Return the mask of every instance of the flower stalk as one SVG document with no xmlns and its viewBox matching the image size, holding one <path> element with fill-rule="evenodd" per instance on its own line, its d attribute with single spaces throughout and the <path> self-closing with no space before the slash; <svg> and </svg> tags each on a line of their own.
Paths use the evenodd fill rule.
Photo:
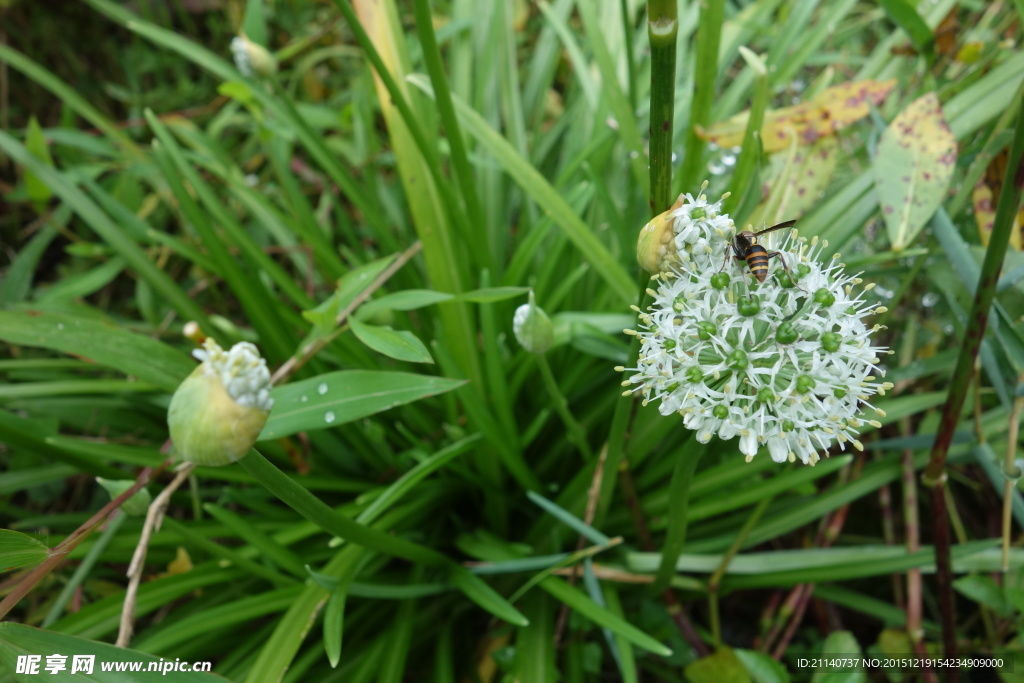
<svg viewBox="0 0 1024 683">
<path fill-rule="evenodd" d="M 975 361 L 984 338 L 990 311 L 1024 185 L 1022 162 L 1024 155 L 1024 95 L 1018 100 L 1018 117 L 990 240 L 987 247 L 961 347 L 924 477 L 924 482 L 932 487 L 934 521 L 933 529 L 945 656 L 951 657 L 956 655 L 955 601 L 952 583 L 951 544 L 947 502 L 945 494 L 946 458 L 972 378 Z M 950 669 L 950 675 L 955 678 L 955 670 Z"/>
<path fill-rule="evenodd" d="M 651 193 L 650 204 L 652 216 L 661 212 L 671 201 L 672 170 L 671 165 L 675 94 L 676 62 L 676 48 L 678 32 L 678 0 L 661 1 L 651 0 L 648 4 L 648 33 L 651 52 L 650 140 L 649 144 Z"/>
</svg>

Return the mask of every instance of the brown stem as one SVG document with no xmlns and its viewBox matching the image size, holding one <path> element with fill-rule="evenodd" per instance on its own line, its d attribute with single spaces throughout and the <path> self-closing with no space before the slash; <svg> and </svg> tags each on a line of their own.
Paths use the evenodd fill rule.
<svg viewBox="0 0 1024 683">
<path fill-rule="evenodd" d="M 945 483 L 944 479 L 937 482 L 932 488 L 932 497 L 933 513 L 932 517 L 933 541 L 936 551 L 936 580 L 941 614 L 944 655 L 948 657 L 955 657 L 957 652 L 955 625 L 955 609 L 952 576 L 951 557 L 949 551 L 951 545 L 949 517 L 945 495 Z M 958 670 L 954 667 L 948 667 L 946 671 L 946 680 L 950 683 L 955 683 L 958 679 Z M 939 548 L 944 548 L 946 552 L 941 552 Z"/>
<path fill-rule="evenodd" d="M 385 283 L 406 263 L 421 250 L 422 244 L 418 239 L 414 244 L 404 251 L 359 294 L 353 300 L 336 318 L 336 325 L 340 327 L 355 310 L 363 303 L 380 287 Z M 300 368 L 322 348 L 332 341 L 338 332 L 319 338 L 300 350 L 298 354 L 290 358 L 273 373 L 271 380 L 272 384 L 279 384 Z"/>
<path fill-rule="evenodd" d="M 179 466 L 176 476 L 159 495 L 155 497 L 148 509 L 142 532 L 127 573 L 129 580 L 123 607 L 116 647 L 127 647 L 133 632 L 138 590 L 143 572 L 145 560 L 151 535 L 159 528 L 165 511 L 169 504 L 171 496 L 188 478 L 196 466 L 192 462 L 187 462 Z"/>
<path fill-rule="evenodd" d="M 27 573 L 24 577 L 0 603 L 0 619 L 4 618 L 17 603 L 29 592 L 73 550 L 101 523 L 124 502 L 146 485 L 169 465 L 172 460 L 169 459 L 155 469 L 145 468 L 139 473 L 134 484 L 123 493 L 115 498 L 97 512 L 53 549 L 47 559 Z"/>
</svg>

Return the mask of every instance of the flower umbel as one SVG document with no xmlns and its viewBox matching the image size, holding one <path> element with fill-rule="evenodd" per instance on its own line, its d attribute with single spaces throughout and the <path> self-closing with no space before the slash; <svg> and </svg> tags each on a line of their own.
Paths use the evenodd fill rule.
<svg viewBox="0 0 1024 683">
<path fill-rule="evenodd" d="M 227 353 L 211 338 L 206 338 L 203 349 L 195 349 L 192 354 L 202 362 L 176 390 L 168 411 L 168 424 L 171 437 L 176 449 L 183 459 L 200 465 L 217 466 L 236 461 L 245 456 L 256 440 L 266 421 L 273 404 L 270 394 L 270 374 L 265 362 L 254 345 L 247 342 L 237 343 Z"/>
<path fill-rule="evenodd" d="M 871 344 L 870 332 L 862 317 L 883 310 L 861 298 L 872 284 L 855 293 L 862 280 L 845 274 L 837 254 L 822 262 L 823 242 L 796 237 L 794 230 L 776 249 L 782 258 L 772 258 L 766 282 L 759 284 L 744 262 L 732 260 L 731 241 L 735 225 L 701 194 L 696 201 L 687 195 L 683 204 L 674 211 L 674 243 L 687 255 L 655 278 L 660 283 L 648 312 L 641 312 L 637 335 L 642 343 L 637 366 L 623 384 L 644 395 L 644 404 L 658 399 L 661 414 L 679 413 L 701 442 L 708 442 L 714 434 L 725 440 L 738 436 L 740 449 L 750 461 L 763 444 L 776 462 L 798 459 L 811 465 L 835 443 L 862 448 L 856 436 L 864 424 L 879 424 L 858 416 L 875 394 L 882 394 L 892 385 L 875 381 L 882 349 Z"/>
</svg>

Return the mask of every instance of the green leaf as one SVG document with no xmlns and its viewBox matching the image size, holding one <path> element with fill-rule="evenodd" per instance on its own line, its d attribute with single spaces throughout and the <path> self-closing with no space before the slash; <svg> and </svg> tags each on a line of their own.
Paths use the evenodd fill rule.
<svg viewBox="0 0 1024 683">
<path fill-rule="evenodd" d="M 59 233 L 53 224 L 64 225 L 71 214 L 66 205 L 61 205 L 45 226 L 36 235 L 21 245 L 12 263 L 7 267 L 3 278 L 0 282 L 0 307 L 8 307 L 12 304 L 24 301 L 29 294 L 37 266 L 50 243 Z"/>
<path fill-rule="evenodd" d="M 408 373 L 354 370 L 330 373 L 277 388 L 273 391 L 275 406 L 260 436 L 261 440 L 275 439 L 302 431 L 329 428 L 378 413 L 400 405 L 453 390 L 465 384 L 465 380 L 453 379 Z"/>
<path fill-rule="evenodd" d="M 37 311 L 0 311 L 0 340 L 13 344 L 53 349 L 78 356 L 117 370 L 172 392 L 195 366 L 184 354 L 157 340 L 122 329 L 113 324 L 70 315 Z"/>
<path fill-rule="evenodd" d="M 899 251 L 907 248 L 945 199 L 956 164 L 956 141 L 946 122 L 936 93 L 928 93 L 910 104 L 890 123 L 879 141 L 877 154 L 873 162 L 873 173 L 883 217 L 886 223 L 893 251 Z"/>
<path fill-rule="evenodd" d="M 54 164 L 44 135 L 35 116 L 31 116 L 27 125 L 25 145 L 29 152 L 47 166 L 52 168 Z M 37 211 L 42 212 L 53 194 L 48 185 L 29 169 L 25 169 L 25 176 L 26 191 Z"/>
<path fill-rule="evenodd" d="M 520 296 L 528 292 L 529 287 L 516 287 L 509 286 L 505 287 L 496 287 L 479 289 L 463 293 L 457 296 L 456 299 L 463 301 L 474 303 L 489 303 L 506 300 Z"/>
<path fill-rule="evenodd" d="M 418 309 L 441 302 L 455 299 L 454 295 L 425 289 L 414 289 L 391 293 L 364 304 L 358 310 L 359 319 L 363 320 L 371 318 L 379 312 L 387 310 L 409 311 Z"/>
<path fill-rule="evenodd" d="M 344 627 L 344 615 L 347 592 L 343 590 L 332 593 L 328 600 L 324 614 L 323 635 L 325 650 L 332 668 L 336 668 L 341 656 Z"/>
<path fill-rule="evenodd" d="M 379 353 L 398 360 L 421 363 L 434 363 L 424 344 L 409 331 L 397 331 L 390 327 L 373 325 L 361 322 L 355 318 L 349 318 L 349 324 L 356 337 L 364 344 Z"/>
<path fill-rule="evenodd" d="M 98 235 L 124 258 L 140 277 L 148 281 L 161 296 L 184 317 L 198 321 L 203 326 L 210 326 L 207 317 L 199 306 L 173 281 L 171 277 L 157 266 L 150 257 L 121 226 L 95 204 L 73 181 L 68 175 L 48 167 L 37 159 L 13 138 L 0 130 L 0 150 L 5 152 L 13 159 L 37 173 L 56 194 Z"/>
<path fill-rule="evenodd" d="M 893 22 L 902 28 L 906 32 L 915 48 L 922 53 L 930 55 L 934 54 L 934 35 L 929 27 L 912 5 L 904 0 L 878 0 L 880 4 Z"/>
<path fill-rule="evenodd" d="M 822 646 L 822 657 L 855 658 L 858 665 L 856 669 L 836 670 L 817 670 L 811 679 L 812 683 L 864 683 L 867 679 L 866 674 L 860 664 L 862 649 L 853 634 L 848 631 L 835 631 L 828 636 Z"/>
<path fill-rule="evenodd" d="M 730 647 L 721 647 L 714 653 L 690 663 L 685 669 L 686 678 L 692 683 L 749 683 L 752 679 L 743 662 Z"/>
<path fill-rule="evenodd" d="M 527 495 L 530 500 L 561 522 L 582 535 L 594 544 L 607 545 L 611 542 L 610 538 L 553 502 L 534 492 L 528 490 Z"/>
<path fill-rule="evenodd" d="M 524 627 L 529 625 L 528 619 L 482 579 L 459 565 L 453 565 L 450 575 L 451 582 L 472 601 L 493 615 L 515 626 Z"/>
<path fill-rule="evenodd" d="M 242 31 L 250 40 L 267 48 L 267 30 L 263 7 L 265 0 L 248 0 L 242 24 Z"/>
<path fill-rule="evenodd" d="M 520 155 L 508 141 L 489 125 L 485 119 L 460 100 L 453 98 L 458 113 L 467 133 L 475 137 L 482 147 L 495 156 L 509 174 L 538 204 L 566 234 L 583 256 L 608 283 L 618 298 L 630 303 L 636 298 L 636 287 L 631 276 L 599 239 L 592 228 L 586 225 L 553 185 L 548 182 L 539 171 Z M 421 76 L 409 76 L 408 81 L 432 95 L 430 85 Z"/>
<path fill-rule="evenodd" d="M 0 529 L 0 572 L 25 567 L 32 567 L 42 562 L 49 556 L 50 550 L 47 546 L 31 536 L 15 531 L 6 529 Z"/>
<path fill-rule="evenodd" d="M 1002 617 L 1009 617 L 1014 612 L 1013 607 L 1007 600 L 1003 591 L 989 576 L 977 575 L 969 575 L 955 580 L 953 586 L 958 592 L 975 602 L 988 607 Z"/>
<path fill-rule="evenodd" d="M 791 676 L 784 666 L 778 661 L 767 655 L 753 650 L 736 649 L 732 651 L 742 663 L 755 683 L 789 683 Z"/>
<path fill-rule="evenodd" d="M 302 315 L 307 320 L 315 325 L 320 334 L 328 334 L 336 327 L 338 316 L 352 304 L 358 296 L 370 286 L 373 282 L 394 260 L 396 256 L 392 255 L 361 266 L 344 275 L 339 281 L 335 292 L 326 300 L 314 309 L 303 311 Z"/>
<path fill-rule="evenodd" d="M 548 576 L 540 582 L 540 586 L 551 595 L 600 626 L 606 628 L 645 650 L 663 657 L 671 657 L 672 651 L 666 646 L 623 619 L 600 607 L 585 595 L 558 577 Z"/>
<path fill-rule="evenodd" d="M 244 105 L 248 105 L 254 101 L 254 94 L 249 84 L 243 81 L 226 81 L 218 86 L 217 90 L 219 94 L 226 96 Z"/>
<path fill-rule="evenodd" d="M 153 665 L 151 677 L 172 683 L 222 683 L 224 679 L 208 673 L 164 671 L 163 666 L 174 666 L 175 662 L 143 652 L 119 647 L 74 636 L 43 630 L 12 622 L 0 623 L 0 677 L 4 680 L 30 680 L 21 676 L 14 678 L 19 655 L 44 655 L 40 665 L 40 678 L 46 678 L 84 682 L 123 683 L 135 683 L 143 678 L 136 672 L 103 671 L 103 665 L 124 662 L 139 662 L 144 672 Z M 64 663 L 66 669 L 57 676 L 46 673 L 46 655 L 59 654 L 67 658 Z M 75 655 L 94 656 L 92 674 L 81 672 L 70 674 Z"/>
</svg>

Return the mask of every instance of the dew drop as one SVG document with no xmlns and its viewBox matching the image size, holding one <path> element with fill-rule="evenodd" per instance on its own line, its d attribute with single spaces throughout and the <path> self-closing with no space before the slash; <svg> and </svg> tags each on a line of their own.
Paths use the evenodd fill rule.
<svg viewBox="0 0 1024 683">
<path fill-rule="evenodd" d="M 327 411 L 324 415 L 324 421 L 329 424 L 334 422 L 336 418 L 335 412 L 331 411 Z"/>
<path fill-rule="evenodd" d="M 709 173 L 713 176 L 717 176 L 721 175 L 725 173 L 726 169 L 725 165 L 719 160 L 712 160 L 708 165 L 708 169 Z"/>
<path fill-rule="evenodd" d="M 305 395 L 301 395 L 299 400 L 304 403 L 308 401 L 308 397 Z"/>
<path fill-rule="evenodd" d="M 64 328 L 64 324 L 62 323 L 57 323 L 56 327 L 57 327 L 58 330 L 63 330 Z"/>
<path fill-rule="evenodd" d="M 320 395 L 324 395 L 326 394 L 328 390 L 328 386 L 327 384 L 322 382 L 318 385 L 317 390 Z"/>
</svg>

